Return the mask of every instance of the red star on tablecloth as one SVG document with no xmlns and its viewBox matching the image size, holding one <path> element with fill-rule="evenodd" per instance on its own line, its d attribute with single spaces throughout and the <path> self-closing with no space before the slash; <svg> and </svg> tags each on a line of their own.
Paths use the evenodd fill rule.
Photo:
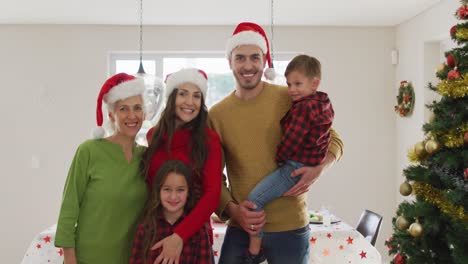
<svg viewBox="0 0 468 264">
<path fill-rule="evenodd" d="M 215 236 L 214 234 L 215 238 L 219 238 L 219 234 L 215 234 Z"/>
<path fill-rule="evenodd" d="M 40 243 L 39 245 L 38 243 L 36 246 L 37 249 L 40 249 L 41 247 Z"/>
<path fill-rule="evenodd" d="M 58 252 L 57 250 L 57 252 L 61 257 L 63 254 L 63 250 L 61 247 Z"/>
<path fill-rule="evenodd" d="M 310 240 L 311 244 L 315 244 L 316 242 L 316 238 L 314 237 L 313 236 Z"/>
<path fill-rule="evenodd" d="M 218 251 L 216 249 L 214 252 L 214 256 L 218 256 Z"/>
<path fill-rule="evenodd" d="M 344 248 L 343 244 L 342 246 L 341 244 L 339 247 L 340 250 L 343 250 Z"/>
<path fill-rule="evenodd" d="M 366 258 L 366 255 L 367 253 L 363 251 L 362 250 L 360 254 L 359 254 L 361 257 L 361 259 Z"/>
<path fill-rule="evenodd" d="M 353 239 L 350 237 L 348 237 L 347 242 L 349 244 L 353 244 Z"/>
<path fill-rule="evenodd" d="M 330 254 L 330 250 L 328 249 L 324 249 L 322 254 L 324 255 L 322 256 L 329 256 Z"/>
<path fill-rule="evenodd" d="M 327 233 L 327 237 L 330 238 L 332 237 L 331 233 Z"/>
<path fill-rule="evenodd" d="M 44 243 L 50 243 L 51 241 L 51 237 L 49 236 L 47 236 L 42 239 L 46 242 Z"/>
</svg>

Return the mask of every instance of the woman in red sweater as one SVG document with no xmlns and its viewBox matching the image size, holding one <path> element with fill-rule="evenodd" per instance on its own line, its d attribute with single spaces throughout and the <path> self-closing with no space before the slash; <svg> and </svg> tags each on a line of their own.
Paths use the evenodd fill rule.
<svg viewBox="0 0 468 264">
<path fill-rule="evenodd" d="M 162 251 L 154 263 L 176 263 L 180 256 L 184 244 L 196 233 L 206 225 L 210 225 L 210 216 L 219 205 L 221 186 L 222 159 L 220 142 L 218 134 L 207 127 L 207 108 L 204 101 L 206 97 L 207 87 L 207 76 L 202 70 L 190 68 L 180 70 L 167 76 L 166 81 L 166 93 L 168 97 L 166 106 L 157 125 L 148 131 L 147 137 L 149 145 L 143 156 L 142 166 L 149 186 L 153 186 L 153 179 L 160 166 L 167 160 L 181 160 L 192 167 L 194 178 L 194 191 L 198 193 L 200 198 L 195 206 L 187 216 L 174 229 L 174 233 L 156 243 L 151 249 L 162 247 Z M 209 231 L 210 238 L 212 238 L 212 230 L 210 226 Z"/>
</svg>

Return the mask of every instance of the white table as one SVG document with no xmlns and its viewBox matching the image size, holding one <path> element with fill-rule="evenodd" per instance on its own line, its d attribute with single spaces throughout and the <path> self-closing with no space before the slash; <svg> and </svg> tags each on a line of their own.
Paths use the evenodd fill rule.
<svg viewBox="0 0 468 264">
<path fill-rule="evenodd" d="M 377 249 L 364 239 L 364 237 L 349 225 L 343 222 L 339 222 L 330 226 L 326 226 L 319 224 L 311 224 L 310 255 L 310 263 L 325 263 L 338 264 L 344 263 L 381 264 L 381 257 Z M 63 264 L 63 253 L 62 249 L 54 247 L 54 243 L 56 224 L 40 233 L 34 238 L 23 259 L 22 264 Z M 213 224 L 214 232 L 214 242 L 213 247 L 216 263 L 218 262 L 221 247 L 226 231 L 226 225 L 219 223 Z"/>
</svg>

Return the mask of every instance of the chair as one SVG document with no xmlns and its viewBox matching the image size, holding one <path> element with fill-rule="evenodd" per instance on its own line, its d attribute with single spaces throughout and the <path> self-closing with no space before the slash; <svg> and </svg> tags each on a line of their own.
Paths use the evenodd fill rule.
<svg viewBox="0 0 468 264">
<path fill-rule="evenodd" d="M 381 225 L 383 217 L 376 213 L 366 209 L 366 210 L 363 211 L 357 224 L 356 230 L 363 235 L 366 240 L 371 244 L 375 246 L 376 241 Z"/>
</svg>

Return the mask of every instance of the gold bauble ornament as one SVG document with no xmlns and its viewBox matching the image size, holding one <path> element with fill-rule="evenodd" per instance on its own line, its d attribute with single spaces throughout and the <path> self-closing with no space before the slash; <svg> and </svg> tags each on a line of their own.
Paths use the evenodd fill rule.
<svg viewBox="0 0 468 264">
<path fill-rule="evenodd" d="M 437 151 L 440 147 L 439 143 L 436 141 L 432 139 L 431 139 L 427 141 L 425 145 L 425 149 L 427 153 L 431 154 Z"/>
<path fill-rule="evenodd" d="M 414 145 L 414 147 L 415 153 L 420 157 L 424 155 L 426 150 L 425 151 L 425 147 L 424 142 L 419 142 Z"/>
<path fill-rule="evenodd" d="M 444 70 L 446 65 L 444 64 L 446 63 L 442 63 L 437 67 L 436 72 L 436 73 L 441 72 Z"/>
<path fill-rule="evenodd" d="M 410 224 L 408 220 L 403 216 L 398 216 L 395 223 L 398 229 L 402 231 L 406 230 Z"/>
<path fill-rule="evenodd" d="M 416 237 L 417 237 L 421 236 L 423 232 L 423 228 L 421 224 L 420 223 L 416 221 L 416 222 L 411 224 L 408 230 L 411 236 Z"/>
<path fill-rule="evenodd" d="M 410 195 L 412 192 L 412 187 L 410 183 L 409 185 L 409 183 L 405 181 L 406 182 L 404 182 L 400 185 L 400 189 L 399 190 L 401 194 L 401 195 L 406 196 Z"/>
</svg>

